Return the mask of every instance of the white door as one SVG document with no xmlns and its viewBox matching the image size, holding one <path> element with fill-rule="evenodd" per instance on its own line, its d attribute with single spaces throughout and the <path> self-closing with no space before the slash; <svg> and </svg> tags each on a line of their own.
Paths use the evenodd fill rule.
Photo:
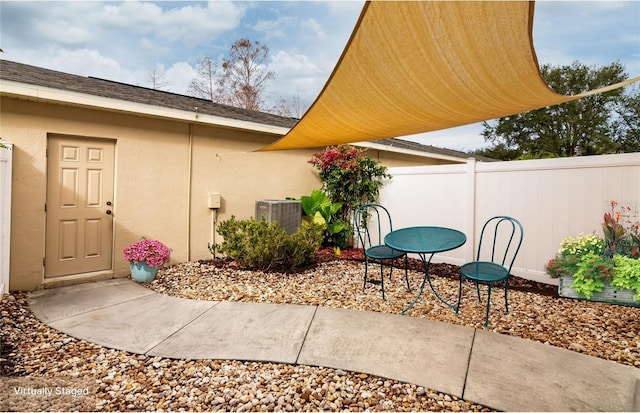
<svg viewBox="0 0 640 413">
<path fill-rule="evenodd" d="M 113 212 L 113 191 L 115 142 L 108 140 L 74 138 L 57 136 L 49 138 L 48 144 L 46 249 L 45 254 L 45 277 L 57 277 L 67 275 L 100 271 L 112 269 Z"/>
</svg>

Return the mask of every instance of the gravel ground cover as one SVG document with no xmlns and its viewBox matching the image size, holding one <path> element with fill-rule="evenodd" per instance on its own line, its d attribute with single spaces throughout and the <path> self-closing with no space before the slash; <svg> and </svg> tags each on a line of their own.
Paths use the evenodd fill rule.
<svg viewBox="0 0 640 413">
<path fill-rule="evenodd" d="M 3 296 L 0 306 L 0 411 L 179 411 L 491 411 L 487 407 L 414 385 L 354 372 L 314 367 L 226 360 L 176 360 L 145 356 L 109 349 L 67 336 L 40 323 L 30 312 L 24 293 L 13 293 Z M 393 279 L 385 279 L 386 301 L 381 300 L 378 266 L 370 268 L 372 281 L 362 290 L 364 264 L 358 260 L 324 256 L 316 266 L 297 273 L 246 271 L 222 260 L 185 263 L 161 269 L 156 280 L 144 285 L 157 292 L 186 298 L 319 305 L 398 314 L 413 298 L 421 280 L 420 263 L 412 262 L 410 276 L 413 293 L 406 292 L 402 270 L 394 269 Z M 498 289 L 492 298 L 489 330 L 534 340 L 640 368 L 640 309 L 557 298 L 555 288 L 515 279 L 509 293 L 510 314 L 505 315 L 502 291 Z M 481 328 L 484 320 L 484 306 L 478 303 L 474 291 L 465 290 L 459 316 L 438 301 L 428 289 L 408 315 Z M 456 266 L 434 264 L 434 286 L 452 302 L 457 294 Z M 60 396 L 14 394 L 16 388 L 49 389 Z"/>
</svg>

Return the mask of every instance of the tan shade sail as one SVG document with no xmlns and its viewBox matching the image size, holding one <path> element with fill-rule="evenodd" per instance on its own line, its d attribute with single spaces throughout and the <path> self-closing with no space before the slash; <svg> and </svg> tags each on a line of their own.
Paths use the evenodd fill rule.
<svg viewBox="0 0 640 413">
<path fill-rule="evenodd" d="M 410 2 L 375 1 L 366 3 L 353 33 L 334 71 L 315 102 L 296 125 L 281 139 L 261 150 L 273 150 L 317 147 L 402 136 L 449 128 L 497 118 L 561 103 L 624 86 L 640 78 L 574 96 L 563 96 L 552 91 L 541 77 L 532 41 L 533 2 L 519 1 L 420 1 Z"/>
</svg>

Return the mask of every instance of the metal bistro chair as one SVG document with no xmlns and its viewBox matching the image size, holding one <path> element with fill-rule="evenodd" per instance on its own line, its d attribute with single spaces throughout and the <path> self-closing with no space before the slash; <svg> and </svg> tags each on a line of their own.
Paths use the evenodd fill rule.
<svg viewBox="0 0 640 413">
<path fill-rule="evenodd" d="M 387 227 L 389 232 L 393 231 L 391 216 L 387 209 L 381 205 L 377 204 L 366 204 L 356 208 L 354 215 L 354 222 L 355 228 L 364 251 L 365 261 L 365 272 L 363 286 L 363 290 L 365 289 L 367 280 L 369 261 L 376 260 L 380 263 L 381 287 L 383 300 L 385 300 L 384 281 L 384 261 L 389 261 L 390 270 L 388 274 L 390 279 L 393 269 L 392 260 L 399 258 L 404 257 L 405 271 L 405 278 L 408 290 L 411 291 L 408 278 L 408 259 L 406 253 L 389 247 L 383 243 L 384 233 Z"/>
<path fill-rule="evenodd" d="M 496 216 L 489 219 L 483 226 L 480 237 L 476 260 L 465 264 L 460 267 L 460 286 L 456 310 L 457 314 L 461 303 L 463 282 L 472 281 L 475 285 L 479 301 L 482 303 L 479 284 L 487 285 L 487 297 L 486 314 L 484 328 L 488 327 L 489 312 L 492 286 L 496 284 L 504 284 L 505 314 L 508 314 L 508 300 L 507 296 L 508 286 L 508 277 L 523 240 L 523 229 L 521 224 L 517 219 L 506 216 Z M 486 245 L 483 251 L 483 241 Z"/>
</svg>

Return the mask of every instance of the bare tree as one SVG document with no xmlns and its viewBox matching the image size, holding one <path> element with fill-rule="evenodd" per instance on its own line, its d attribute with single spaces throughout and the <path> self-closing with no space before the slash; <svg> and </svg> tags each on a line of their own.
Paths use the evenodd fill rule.
<svg viewBox="0 0 640 413">
<path fill-rule="evenodd" d="M 147 73 L 149 79 L 151 83 L 153 89 L 158 90 L 165 88 L 169 82 L 165 80 L 163 72 L 157 69 L 153 69 Z"/>
<path fill-rule="evenodd" d="M 292 117 L 292 108 L 289 102 L 283 98 L 281 97 L 278 102 L 269 112 L 274 114 L 277 115 L 285 117 Z"/>
<path fill-rule="evenodd" d="M 295 95 L 291 96 L 290 103 L 292 110 L 292 116 L 300 119 L 308 107 L 309 106 L 302 102 L 300 94 L 300 90 L 297 90 Z"/>
<path fill-rule="evenodd" d="M 187 93 L 193 96 L 213 101 L 217 101 L 216 86 L 219 81 L 215 62 L 209 57 L 204 57 L 202 61 L 197 65 L 196 69 L 199 77 L 191 81 L 188 88 Z"/>
<path fill-rule="evenodd" d="M 238 40 L 232 45 L 228 59 L 223 59 L 221 76 L 218 80 L 217 102 L 257 111 L 262 110 L 264 105 L 264 96 L 269 80 L 275 78 L 275 72 L 268 70 L 265 65 L 269 52 L 268 47 L 257 42 L 244 38 Z"/>
<path fill-rule="evenodd" d="M 278 102 L 270 111 L 272 113 L 281 116 L 288 117 L 301 118 L 306 109 L 305 105 L 302 103 L 299 90 L 288 100 L 281 97 Z"/>
</svg>

